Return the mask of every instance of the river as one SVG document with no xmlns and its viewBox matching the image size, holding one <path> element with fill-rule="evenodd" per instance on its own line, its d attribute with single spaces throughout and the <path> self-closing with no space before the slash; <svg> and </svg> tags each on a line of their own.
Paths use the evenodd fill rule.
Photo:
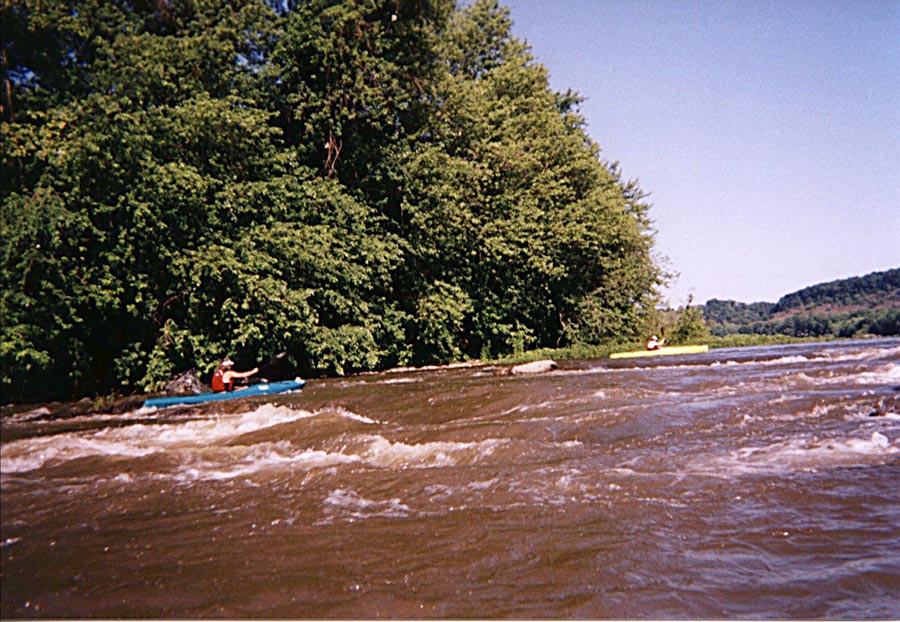
<svg viewBox="0 0 900 622">
<path fill-rule="evenodd" d="M 37 409 L 2 419 L 2 618 L 747 618 L 900 618 L 900 339 L 882 339 L 716 350 L 697 355 L 626 361 L 563 361 L 555 372 L 525 376 L 504 375 L 498 366 L 465 366 L 310 381 L 301 393 L 192 407 L 54 419 Z"/>
</svg>

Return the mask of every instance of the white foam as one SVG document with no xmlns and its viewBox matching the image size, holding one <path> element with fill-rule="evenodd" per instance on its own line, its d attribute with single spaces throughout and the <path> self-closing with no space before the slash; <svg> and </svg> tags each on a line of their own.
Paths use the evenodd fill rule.
<svg viewBox="0 0 900 622">
<path fill-rule="evenodd" d="M 803 364 L 808 363 L 815 359 L 815 357 L 807 357 L 799 355 L 790 355 L 773 359 L 756 361 L 749 361 L 743 364 L 755 364 L 767 366 L 771 366 L 795 364 Z"/>
<path fill-rule="evenodd" d="M 466 485 L 466 489 L 476 491 L 482 491 L 490 488 L 494 486 L 499 482 L 499 478 L 495 477 L 488 480 L 470 482 Z"/>
<path fill-rule="evenodd" d="M 848 383 L 863 385 L 895 385 L 900 383 L 900 364 L 890 363 L 873 368 L 871 371 L 845 371 L 841 373 L 830 371 L 824 374 L 817 374 L 812 376 L 803 372 L 792 374 L 782 378 L 783 383 L 788 384 L 796 381 L 804 384 L 817 385 L 838 385 Z"/>
<path fill-rule="evenodd" d="M 539 403 L 529 403 L 517 405 L 499 413 L 498 416 L 501 417 L 512 414 L 522 413 L 527 411 L 545 409 L 552 406 L 558 405 L 558 400 L 546 400 Z"/>
<path fill-rule="evenodd" d="M 900 383 L 900 364 L 890 363 L 879 367 L 870 372 L 862 372 L 855 377 L 855 382 L 859 384 L 891 384 Z"/>
<path fill-rule="evenodd" d="M 404 378 L 390 378 L 378 381 L 383 384 L 402 384 L 421 383 L 423 378 L 402 377 Z"/>
<path fill-rule="evenodd" d="M 411 509 L 398 498 L 381 501 L 377 501 L 366 498 L 355 491 L 339 488 L 330 493 L 323 503 L 325 515 L 331 518 L 340 518 L 350 521 L 380 517 L 385 518 L 405 518 L 411 513 Z"/>
<path fill-rule="evenodd" d="M 782 472 L 786 470 L 814 470 L 824 468 L 881 462 L 886 458 L 900 454 L 900 447 L 877 430 L 867 437 L 839 439 L 795 439 L 770 445 L 745 447 L 732 452 L 724 457 L 716 459 L 698 459 L 689 466 L 688 470 L 712 475 L 727 474 Z"/>
<path fill-rule="evenodd" d="M 18 423 L 29 422 L 50 415 L 50 410 L 46 407 L 39 407 L 28 411 L 12 414 L 5 418 L 4 423 Z"/>
<path fill-rule="evenodd" d="M 249 446 L 223 448 L 213 456 L 190 460 L 180 469 L 176 479 L 183 481 L 199 481 L 226 480 L 249 477 L 255 474 L 272 469 L 294 468 L 308 471 L 318 468 L 325 468 L 359 461 L 359 457 L 331 452 L 298 448 L 286 441 L 272 443 L 261 443 Z"/>
<path fill-rule="evenodd" d="M 23 439 L 4 444 L 0 449 L 0 471 L 4 474 L 27 472 L 47 466 L 87 457 L 110 457 L 137 458 L 184 447 L 197 448 L 217 444 L 227 439 L 317 415 L 311 412 L 266 404 L 252 411 L 232 416 L 218 416 L 213 418 L 166 424 L 139 424 Z"/>
<path fill-rule="evenodd" d="M 330 412 L 334 412 L 344 418 L 372 425 L 383 423 L 367 417 L 339 407 L 331 410 Z"/>
<path fill-rule="evenodd" d="M 900 346 L 891 348 L 868 348 L 855 353 L 822 351 L 813 352 L 806 355 L 786 355 L 772 359 L 756 360 L 749 360 L 737 363 L 741 365 L 758 365 L 771 366 L 780 365 L 814 363 L 826 361 L 835 363 L 844 362 L 875 361 L 883 359 L 893 359 L 900 358 Z M 727 364 L 734 364 L 736 361 L 728 361 Z"/>
<path fill-rule="evenodd" d="M 438 441 L 416 444 L 393 442 L 380 435 L 350 435 L 351 443 L 336 451 L 300 447 L 288 441 L 265 440 L 247 443 L 230 443 L 233 439 L 279 425 L 317 416 L 334 415 L 368 425 L 379 424 L 375 420 L 338 407 L 313 412 L 266 404 L 252 411 L 235 415 L 154 425 L 138 424 L 24 439 L 4 444 L 0 450 L 0 464 L 4 475 L 27 472 L 84 458 L 136 459 L 157 454 L 164 456 L 163 476 L 183 481 L 225 480 L 246 477 L 262 471 L 274 469 L 295 469 L 308 470 L 361 462 L 378 468 L 424 468 L 472 464 L 492 454 L 505 440 L 489 439 L 473 442 Z"/>
<path fill-rule="evenodd" d="M 878 348 L 866 349 L 856 353 L 845 353 L 839 354 L 825 353 L 824 357 L 835 362 L 846 362 L 876 360 L 886 358 L 900 358 L 900 346 L 891 348 Z"/>
<path fill-rule="evenodd" d="M 96 427 L 106 422 L 119 422 L 144 418 L 148 415 L 158 412 L 156 408 L 140 408 L 129 412 L 113 414 L 105 413 L 91 413 L 68 417 L 53 417 L 51 411 L 44 406 L 33 410 L 8 416 L 3 419 L 3 426 L 40 426 L 44 428 L 49 428 L 63 426 L 71 426 L 75 424 L 83 424 Z"/>
<path fill-rule="evenodd" d="M 900 358 L 900 347 L 870 347 L 858 352 L 848 353 L 835 353 L 827 351 L 819 351 L 806 354 L 791 354 L 769 359 L 753 359 L 738 361 L 731 359 L 723 361 L 712 361 L 707 363 L 694 360 L 685 363 L 644 365 L 639 366 L 611 367 L 600 366 L 579 370 L 560 370 L 556 375 L 582 375 L 618 373 L 653 372 L 672 370 L 706 368 L 713 370 L 725 371 L 736 366 L 766 366 L 803 365 L 811 363 L 832 362 L 836 363 L 845 362 L 889 360 Z"/>
<path fill-rule="evenodd" d="M 473 464 L 492 454 L 498 446 L 506 442 L 504 439 L 488 439 L 476 442 L 457 442 L 439 441 L 416 444 L 408 444 L 401 442 L 392 442 L 382 436 L 372 435 L 361 438 L 366 443 L 359 456 L 365 461 L 374 466 L 384 467 L 421 468 Z"/>
</svg>

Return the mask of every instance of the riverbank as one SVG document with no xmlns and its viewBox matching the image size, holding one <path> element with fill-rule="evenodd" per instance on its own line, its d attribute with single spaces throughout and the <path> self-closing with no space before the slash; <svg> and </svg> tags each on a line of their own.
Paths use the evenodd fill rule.
<svg viewBox="0 0 900 622">
<path fill-rule="evenodd" d="M 499 365 L 512 365 L 545 359 L 566 360 L 608 358 L 614 352 L 636 350 L 642 350 L 645 346 L 644 342 L 636 342 L 596 345 L 581 344 L 563 348 L 547 348 L 527 351 L 510 355 L 490 362 Z M 711 336 L 701 341 L 713 349 L 791 344 L 822 341 L 833 341 L 835 338 L 801 338 L 782 335 L 750 335 L 736 334 L 723 337 Z"/>
<path fill-rule="evenodd" d="M 125 396 L 115 394 L 93 398 L 87 397 L 76 400 L 26 404 L 8 404 L 0 406 L 0 416 L 5 417 L 13 414 L 33 416 L 34 420 L 45 419 L 70 418 L 90 413 L 119 414 L 140 408 L 144 400 L 152 395 L 142 393 Z M 593 345 L 583 344 L 560 348 L 545 348 L 527 351 L 491 360 L 473 360 L 423 367 L 407 367 L 384 370 L 388 372 L 425 371 L 436 369 L 482 365 L 511 366 L 545 359 L 560 360 L 595 359 L 608 358 L 610 354 L 617 351 L 642 349 L 645 345 L 639 341 L 609 345 Z M 823 340 L 814 338 L 799 338 L 780 335 L 732 335 L 727 337 L 714 337 L 704 340 L 713 349 L 733 347 L 745 347 L 810 342 Z"/>
</svg>

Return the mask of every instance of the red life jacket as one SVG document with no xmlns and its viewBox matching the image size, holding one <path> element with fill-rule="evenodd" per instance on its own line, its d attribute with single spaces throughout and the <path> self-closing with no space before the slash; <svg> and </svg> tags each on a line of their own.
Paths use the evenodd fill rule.
<svg viewBox="0 0 900 622">
<path fill-rule="evenodd" d="M 218 368 L 212 376 L 211 385 L 214 392 L 233 391 L 234 381 L 232 377 L 226 386 L 223 379 L 224 371 L 222 368 Z"/>
</svg>

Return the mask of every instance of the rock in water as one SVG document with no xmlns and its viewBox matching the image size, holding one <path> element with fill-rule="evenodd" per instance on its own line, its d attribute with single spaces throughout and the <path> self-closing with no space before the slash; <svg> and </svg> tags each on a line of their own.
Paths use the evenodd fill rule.
<svg viewBox="0 0 900 622">
<path fill-rule="evenodd" d="M 540 360 L 514 366 L 510 368 L 509 373 L 516 375 L 525 374 L 544 373 L 556 369 L 558 366 L 555 361 L 548 359 L 546 360 Z"/>
<path fill-rule="evenodd" d="M 900 398 L 893 396 L 881 399 L 876 409 L 867 415 L 871 417 L 880 417 L 900 414 Z"/>
<path fill-rule="evenodd" d="M 192 369 L 174 376 L 165 384 L 165 392 L 174 395 L 190 393 L 198 394 L 204 392 L 204 388 L 202 384 L 199 380 L 196 374 L 196 369 Z"/>
</svg>

